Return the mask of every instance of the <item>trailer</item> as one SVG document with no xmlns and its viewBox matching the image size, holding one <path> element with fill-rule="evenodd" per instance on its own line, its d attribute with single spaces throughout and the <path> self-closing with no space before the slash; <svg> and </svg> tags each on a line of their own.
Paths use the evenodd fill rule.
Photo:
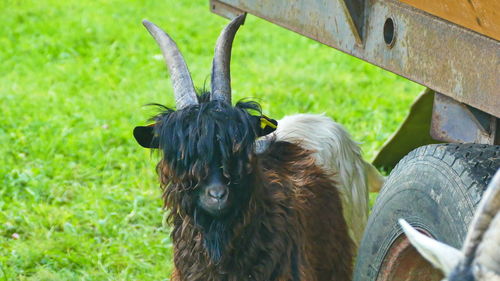
<svg viewBox="0 0 500 281">
<path fill-rule="evenodd" d="M 410 244 L 397 223 L 397 218 L 403 218 L 423 233 L 460 249 L 475 209 L 487 185 L 500 165 L 500 1 L 492 0 L 298 0 L 210 0 L 210 11 L 228 18 L 244 13 L 249 13 L 414 81 L 428 88 L 412 104 L 406 119 L 378 153 L 373 161 L 375 166 L 392 170 L 373 207 L 356 260 L 354 281 L 442 280 L 442 275 L 421 257 Z"/>
</svg>

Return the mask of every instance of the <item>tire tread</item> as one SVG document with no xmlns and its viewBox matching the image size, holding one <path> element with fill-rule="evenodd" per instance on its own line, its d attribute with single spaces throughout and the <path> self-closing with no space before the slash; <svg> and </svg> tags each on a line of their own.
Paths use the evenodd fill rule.
<svg viewBox="0 0 500 281">
<path fill-rule="evenodd" d="M 385 253 L 401 233 L 396 217 L 406 217 L 433 235 L 432 229 L 450 244 L 459 247 L 467 228 L 466 225 L 470 220 L 476 207 L 493 176 L 500 167 L 500 145 L 464 144 L 434 144 L 416 148 L 400 160 L 387 179 L 376 201 L 366 227 L 364 236 L 359 249 L 354 276 L 356 281 L 375 280 L 380 272 Z M 426 222 L 424 218 L 419 216 L 421 205 L 409 204 L 409 206 L 404 205 L 405 200 L 412 200 L 412 197 L 397 197 L 397 193 L 406 192 L 417 192 L 405 185 L 404 189 L 396 188 L 400 184 L 413 180 L 412 175 L 423 175 L 432 171 L 437 168 L 441 169 L 438 177 L 446 187 L 447 193 L 439 193 L 439 198 L 443 198 L 448 205 L 435 205 L 427 204 L 425 218 L 435 218 L 438 213 L 443 219 L 451 222 L 443 229 L 430 220 Z M 446 206 L 450 206 L 455 212 L 448 212 Z M 428 181 L 432 187 L 432 180 Z M 454 201 L 449 201 L 452 196 Z"/>
<path fill-rule="evenodd" d="M 463 178 L 467 178 L 470 182 L 468 190 L 471 190 L 473 186 L 487 186 L 494 174 L 500 167 L 500 145 L 470 144 L 433 144 L 420 147 L 412 151 L 397 164 L 394 170 L 398 170 L 408 162 L 418 157 L 430 156 L 442 160 L 446 163 L 459 175 Z M 478 192 L 483 193 L 484 189 L 479 190 L 473 190 L 474 193 Z"/>
</svg>

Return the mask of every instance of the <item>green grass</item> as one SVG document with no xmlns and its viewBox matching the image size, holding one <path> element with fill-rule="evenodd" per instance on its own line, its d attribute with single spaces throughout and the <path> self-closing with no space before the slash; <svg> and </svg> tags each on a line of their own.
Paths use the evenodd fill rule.
<svg viewBox="0 0 500 281">
<path fill-rule="evenodd" d="M 202 87 L 208 78 L 214 41 L 227 20 L 208 12 L 208 0 L 162 1 L 101 0 L 92 1 L 17 0 L 0 0 L 2 23 L 0 32 L 0 280 L 167 280 L 172 268 L 172 255 L 168 226 L 162 226 L 162 203 L 154 169 L 158 157 L 137 146 L 131 135 L 132 127 L 141 124 L 154 112 L 142 105 L 152 102 L 172 104 L 171 86 L 163 62 L 158 60 L 159 50 L 140 23 L 142 18 L 148 18 L 166 29 L 176 40 L 187 60 L 197 86 Z M 234 44 L 232 67 L 234 100 L 249 96 L 261 102 L 265 113 L 274 118 L 299 112 L 326 113 L 347 127 L 356 140 L 361 142 L 366 157 L 370 159 L 388 136 L 397 128 L 412 101 L 422 87 L 356 59 L 249 15 Z"/>
</svg>

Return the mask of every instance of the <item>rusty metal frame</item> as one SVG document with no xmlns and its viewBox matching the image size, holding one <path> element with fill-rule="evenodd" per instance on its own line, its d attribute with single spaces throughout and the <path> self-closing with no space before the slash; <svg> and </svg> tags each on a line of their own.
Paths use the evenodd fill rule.
<svg viewBox="0 0 500 281">
<path fill-rule="evenodd" d="M 497 133 L 498 122 L 497 118 L 486 113 L 456 101 L 451 98 L 435 92 L 432 114 L 432 118 L 430 130 L 430 134 L 433 139 L 445 142 L 462 143 L 475 143 L 488 144 L 492 145 L 497 143 L 496 137 Z"/>
<path fill-rule="evenodd" d="M 276 0 L 211 0 L 211 11 L 228 18 L 245 11 L 291 30 L 407 78 L 443 94 L 500 118 L 500 42 L 440 19 L 396 0 L 318 0 L 314 1 L 306 0 L 282 1 Z"/>
</svg>

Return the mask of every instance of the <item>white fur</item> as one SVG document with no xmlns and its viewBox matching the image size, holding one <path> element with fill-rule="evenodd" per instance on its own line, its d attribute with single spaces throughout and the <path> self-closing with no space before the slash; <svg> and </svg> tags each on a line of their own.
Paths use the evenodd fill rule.
<svg viewBox="0 0 500 281">
<path fill-rule="evenodd" d="M 340 192 L 343 206 L 343 214 L 349 228 L 349 233 L 357 247 L 362 237 L 369 213 L 368 198 L 369 189 L 377 192 L 383 182 L 383 178 L 378 173 L 375 168 L 362 159 L 360 148 L 343 127 L 324 115 L 298 114 L 296 115 L 288 116 L 278 121 L 278 127 L 274 134 L 278 140 L 295 143 L 306 149 L 313 151 L 316 160 L 316 164 L 322 167 L 331 174 Z M 368 187 L 370 179 L 372 188 Z"/>
</svg>

